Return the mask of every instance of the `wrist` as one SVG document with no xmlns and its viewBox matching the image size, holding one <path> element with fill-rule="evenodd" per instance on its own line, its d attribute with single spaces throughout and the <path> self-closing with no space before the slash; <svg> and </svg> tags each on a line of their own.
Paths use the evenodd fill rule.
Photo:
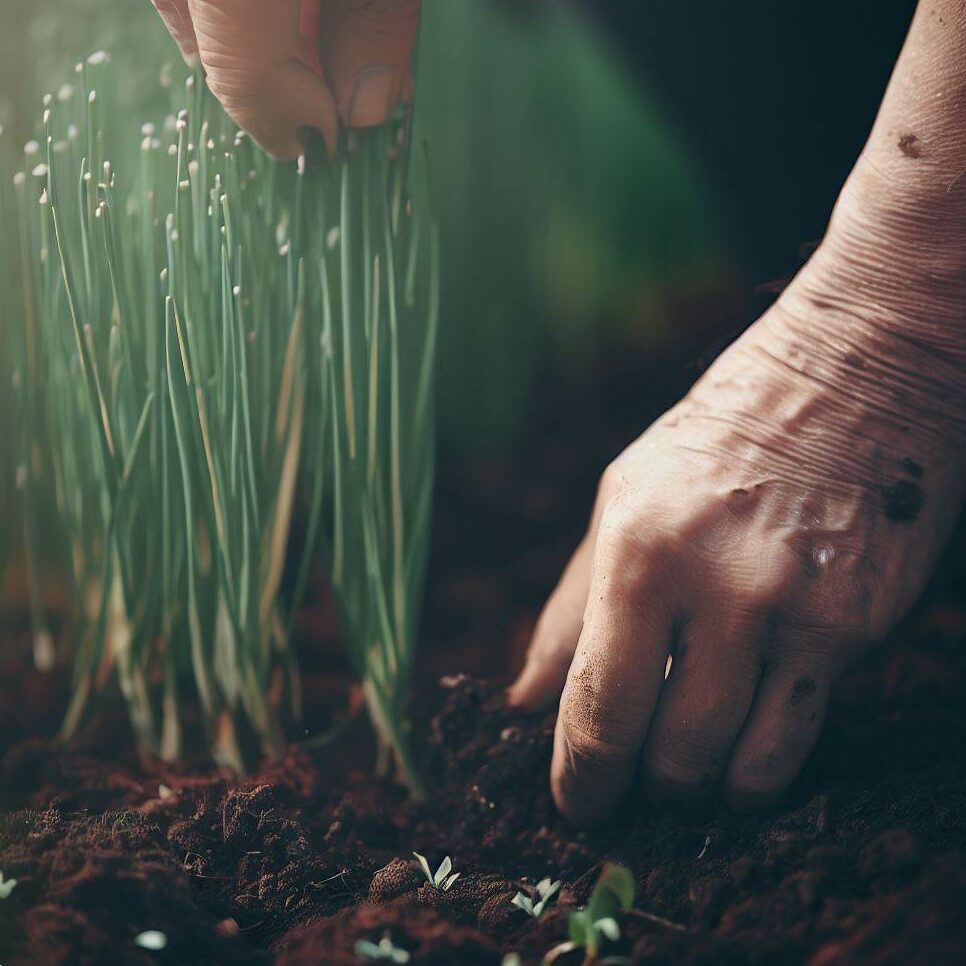
<svg viewBox="0 0 966 966">
<path fill-rule="evenodd" d="M 840 195 L 824 241 L 803 273 L 806 282 L 836 298 L 865 323 L 949 362 L 966 377 L 966 177 L 951 181 L 946 173 L 884 174 L 863 155 Z"/>
<path fill-rule="evenodd" d="M 890 257 L 885 235 L 865 222 L 849 222 L 847 234 L 840 223 L 758 326 L 752 338 L 788 368 L 825 393 L 829 433 L 859 417 L 871 436 L 917 439 L 935 455 L 948 452 L 950 460 L 966 445 L 966 285 L 929 271 L 918 258 Z"/>
</svg>

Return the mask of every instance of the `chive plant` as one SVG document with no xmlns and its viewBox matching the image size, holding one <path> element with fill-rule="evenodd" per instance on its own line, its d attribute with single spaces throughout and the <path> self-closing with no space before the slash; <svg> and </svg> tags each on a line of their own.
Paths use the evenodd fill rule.
<svg viewBox="0 0 966 966">
<path fill-rule="evenodd" d="M 268 755 L 281 752 L 283 722 L 298 714 L 299 691 L 289 634 L 314 555 L 321 546 L 340 609 L 346 647 L 363 686 L 385 765 L 393 760 L 414 793 L 421 790 L 407 740 L 406 708 L 430 525 L 434 445 L 434 375 L 439 276 L 437 237 L 430 219 L 424 159 L 409 149 L 410 118 L 401 110 L 382 128 L 345 137 L 337 156 L 274 164 L 232 127 L 197 77 L 188 79 L 183 110 L 141 130 L 138 154 L 120 149 L 102 98 L 106 58 L 96 55 L 78 68 L 75 84 L 46 99 L 42 132 L 0 203 L 17 227 L 23 267 L 14 379 L 24 414 L 22 452 L 35 455 L 21 471 L 24 545 L 36 543 L 41 504 L 49 492 L 70 563 L 76 617 L 73 694 L 63 730 L 76 730 L 92 695 L 117 679 L 141 747 L 170 760 L 182 753 L 187 705 L 197 705 L 216 761 L 241 769 L 245 735 L 255 735 Z M 289 561 L 290 530 L 298 506 L 306 519 L 301 559 Z M 34 632 L 46 631 L 38 603 Z"/>
<path fill-rule="evenodd" d="M 330 169 L 327 197 L 339 199 L 321 276 L 326 330 L 332 334 L 331 404 L 333 488 L 331 526 L 325 541 L 327 565 L 340 608 L 343 632 L 377 735 L 383 772 L 393 767 L 416 796 L 423 792 L 410 749 L 406 704 L 412 676 L 417 622 L 425 576 L 432 503 L 435 444 L 434 381 L 439 312 L 439 247 L 436 229 L 427 214 L 430 209 L 425 158 L 407 148 L 405 115 L 399 112 L 389 125 L 366 132 L 353 132 L 338 163 Z M 418 177 L 410 172 L 410 160 L 417 161 Z"/>
</svg>

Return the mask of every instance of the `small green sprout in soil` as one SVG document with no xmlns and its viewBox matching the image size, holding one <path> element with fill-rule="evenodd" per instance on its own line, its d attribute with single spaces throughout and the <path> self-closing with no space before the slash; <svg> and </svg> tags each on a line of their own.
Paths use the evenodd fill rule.
<svg viewBox="0 0 966 966">
<path fill-rule="evenodd" d="M 418 853 L 413 852 L 428 882 L 437 889 L 441 891 L 448 891 L 460 876 L 460 872 L 452 872 L 453 865 L 450 857 L 446 856 L 442 861 L 434 874 L 425 856 Z"/>
<path fill-rule="evenodd" d="M 389 935 L 385 934 L 377 943 L 364 939 L 357 941 L 354 947 L 355 954 L 362 959 L 369 961 L 384 961 L 399 964 L 407 964 L 410 959 L 410 952 L 394 945 Z"/>
<path fill-rule="evenodd" d="M 535 903 L 533 897 L 519 891 L 511 900 L 512 904 L 534 918 L 539 918 L 561 889 L 562 884 L 560 880 L 552 880 L 548 876 L 537 883 L 535 890 L 539 898 Z"/>
<path fill-rule="evenodd" d="M 586 907 L 571 913 L 568 920 L 568 940 L 552 948 L 543 959 L 544 964 L 550 964 L 568 953 L 582 949 L 585 953 L 584 963 L 605 966 L 616 966 L 627 961 L 626 957 L 616 956 L 599 957 L 605 942 L 617 942 L 620 937 L 620 928 L 617 917 L 620 912 L 632 907 L 635 894 L 635 883 L 632 873 L 626 868 L 615 863 L 606 863 Z"/>
<path fill-rule="evenodd" d="M 143 949 L 151 951 L 160 951 L 165 949 L 168 944 L 168 937 L 164 932 L 157 930 L 147 930 L 138 934 L 134 939 L 134 944 Z"/>
<path fill-rule="evenodd" d="M 5 879 L 4 874 L 0 871 L 0 900 L 9 898 L 14 889 L 17 885 L 17 880 L 12 878 L 10 879 Z"/>
</svg>

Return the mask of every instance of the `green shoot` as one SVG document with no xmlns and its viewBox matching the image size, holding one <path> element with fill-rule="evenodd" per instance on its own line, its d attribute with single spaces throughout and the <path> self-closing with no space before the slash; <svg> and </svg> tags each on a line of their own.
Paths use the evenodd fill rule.
<svg viewBox="0 0 966 966">
<path fill-rule="evenodd" d="M 18 883 L 18 880 L 14 879 L 5 879 L 4 874 L 0 871 L 0 900 L 5 900 L 9 897 Z"/>
<path fill-rule="evenodd" d="M 512 904 L 534 918 L 539 918 L 561 889 L 562 884 L 560 880 L 551 880 L 548 876 L 537 883 L 535 890 L 539 898 L 535 903 L 533 897 L 518 891 L 511 901 Z"/>
<path fill-rule="evenodd" d="M 453 866 L 450 856 L 445 856 L 435 873 L 433 873 L 426 857 L 418 853 L 413 852 L 429 884 L 441 891 L 449 891 L 461 873 L 452 871 Z"/>
<path fill-rule="evenodd" d="M 135 945 L 146 950 L 153 951 L 160 951 L 165 949 L 168 944 L 168 938 L 166 934 L 158 930 L 147 930 L 138 934 L 133 941 Z"/>
<path fill-rule="evenodd" d="M 628 869 L 615 863 L 606 863 L 585 909 L 573 911 L 568 918 L 568 940 L 552 948 L 544 957 L 543 964 L 551 964 L 562 956 L 579 949 L 585 950 L 585 963 L 615 964 L 627 962 L 626 957 L 614 956 L 600 957 L 601 950 L 605 943 L 618 941 L 620 937 L 620 927 L 617 918 L 620 912 L 633 906 L 635 891 L 634 877 Z"/>
<path fill-rule="evenodd" d="M 387 933 L 377 943 L 364 939 L 356 942 L 354 948 L 356 955 L 365 960 L 372 961 L 385 961 L 397 964 L 407 964 L 410 960 L 410 954 L 407 950 L 395 946 Z"/>
</svg>

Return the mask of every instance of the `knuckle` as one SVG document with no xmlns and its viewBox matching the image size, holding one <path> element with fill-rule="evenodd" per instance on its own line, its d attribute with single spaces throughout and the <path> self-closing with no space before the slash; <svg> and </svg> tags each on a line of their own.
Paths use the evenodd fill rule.
<svg viewBox="0 0 966 966">
<path fill-rule="evenodd" d="M 628 755 L 637 745 L 636 730 L 626 711 L 611 702 L 601 702 L 598 687 L 572 678 L 568 686 L 567 698 L 562 704 L 560 712 L 560 727 L 569 745 L 578 758 L 590 760 Z"/>
<path fill-rule="evenodd" d="M 645 770 L 648 782 L 651 786 L 666 790 L 675 789 L 698 789 L 711 785 L 714 781 L 716 764 L 707 746 L 690 740 L 671 739 L 655 747 L 645 758 Z"/>
</svg>

